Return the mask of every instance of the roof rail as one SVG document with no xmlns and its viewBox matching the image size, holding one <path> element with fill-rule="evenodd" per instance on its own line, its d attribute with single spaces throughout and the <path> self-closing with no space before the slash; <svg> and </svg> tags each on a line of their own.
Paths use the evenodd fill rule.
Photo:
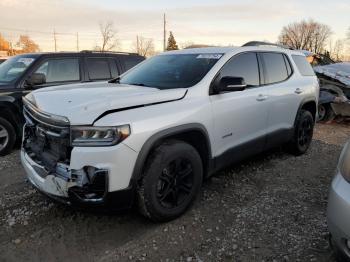
<svg viewBox="0 0 350 262">
<path fill-rule="evenodd" d="M 245 44 L 241 46 L 243 47 L 248 46 L 273 46 L 286 49 L 293 50 L 295 49 L 291 47 L 286 45 L 270 43 L 269 42 L 257 41 L 251 41 L 246 43 Z"/>
<path fill-rule="evenodd" d="M 128 52 L 111 51 L 104 51 L 88 50 L 82 50 L 79 52 L 84 53 L 110 53 L 117 54 L 132 55 L 138 55 L 140 54 Z"/>
</svg>

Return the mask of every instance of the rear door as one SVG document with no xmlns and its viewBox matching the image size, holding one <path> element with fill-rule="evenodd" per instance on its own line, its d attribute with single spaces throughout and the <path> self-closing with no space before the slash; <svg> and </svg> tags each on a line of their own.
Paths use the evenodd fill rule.
<svg viewBox="0 0 350 262">
<path fill-rule="evenodd" d="M 105 81 L 118 76 L 118 70 L 115 64 L 113 66 L 111 59 L 110 59 L 106 57 L 86 57 L 85 60 L 85 65 L 87 76 L 87 81 Z"/>
<path fill-rule="evenodd" d="M 264 93 L 264 88 L 261 84 L 257 54 L 254 52 L 247 52 L 235 56 L 225 64 L 219 73 L 219 78 L 227 76 L 238 77 L 243 77 L 247 85 L 246 89 L 242 91 L 232 92 L 227 92 L 209 96 L 212 104 L 213 117 L 215 132 L 215 155 L 219 156 L 236 148 L 238 150 L 235 155 L 235 159 L 240 159 L 252 153 L 260 152 L 264 146 L 267 125 L 268 111 L 268 105 L 267 98 Z"/>
<path fill-rule="evenodd" d="M 145 58 L 141 56 L 131 55 L 122 55 L 118 57 L 118 59 L 122 69 L 122 72 L 120 73 L 123 73 L 129 70 L 141 62 L 145 60 Z"/>
<path fill-rule="evenodd" d="M 303 88 L 297 80 L 293 78 L 294 70 L 287 55 L 279 52 L 263 52 L 259 53 L 264 69 L 264 84 L 268 98 L 269 96 L 269 114 L 267 131 L 269 135 L 268 138 L 268 144 L 279 144 L 289 139 L 290 132 L 293 127 L 297 111 L 302 99 L 301 93 L 303 92 Z"/>
</svg>

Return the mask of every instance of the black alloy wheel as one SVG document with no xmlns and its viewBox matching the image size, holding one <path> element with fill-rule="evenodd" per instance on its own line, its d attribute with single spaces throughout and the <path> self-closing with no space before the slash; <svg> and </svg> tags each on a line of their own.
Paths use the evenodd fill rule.
<svg viewBox="0 0 350 262">
<path fill-rule="evenodd" d="M 182 204 L 183 202 L 188 201 L 193 185 L 194 175 L 192 166 L 188 159 L 181 158 L 177 158 L 171 162 L 163 169 L 158 181 L 157 190 L 157 197 L 159 202 L 163 207 L 168 208 L 173 208 L 178 206 Z"/>
</svg>

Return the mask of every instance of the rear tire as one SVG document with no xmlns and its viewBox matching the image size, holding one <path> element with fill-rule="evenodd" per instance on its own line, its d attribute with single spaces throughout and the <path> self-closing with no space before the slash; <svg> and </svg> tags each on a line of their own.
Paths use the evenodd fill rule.
<svg viewBox="0 0 350 262">
<path fill-rule="evenodd" d="M 0 118 L 0 156 L 3 156 L 7 154 L 12 150 L 14 145 L 16 141 L 16 133 L 15 129 L 11 123 L 5 119 L 1 117 Z"/>
<path fill-rule="evenodd" d="M 312 115 L 311 112 L 302 109 L 298 113 L 296 120 L 293 137 L 291 141 L 288 143 L 287 147 L 288 151 L 295 155 L 301 155 L 305 153 L 308 149 L 310 145 L 312 140 L 314 124 L 314 120 Z"/>
<path fill-rule="evenodd" d="M 145 216 L 156 222 L 162 222 L 171 220 L 183 214 L 194 201 L 200 190 L 203 177 L 203 170 L 201 158 L 196 149 L 184 142 L 175 140 L 171 140 L 165 142 L 156 148 L 150 157 L 146 164 L 138 191 L 138 200 L 140 212 Z"/>
</svg>

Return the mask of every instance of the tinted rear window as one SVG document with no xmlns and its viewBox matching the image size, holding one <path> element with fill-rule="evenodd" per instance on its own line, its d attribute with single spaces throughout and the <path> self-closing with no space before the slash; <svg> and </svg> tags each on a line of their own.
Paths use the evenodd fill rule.
<svg viewBox="0 0 350 262">
<path fill-rule="evenodd" d="M 292 55 L 293 60 L 295 63 L 298 69 L 301 74 L 301 75 L 306 76 L 314 76 L 315 74 L 311 66 L 307 60 L 305 56 L 299 55 Z"/>
<path fill-rule="evenodd" d="M 104 80 L 109 79 L 111 78 L 111 74 L 108 61 L 107 59 L 95 58 L 89 58 L 87 59 L 87 63 L 89 78 L 91 80 Z"/>
<path fill-rule="evenodd" d="M 287 79 L 289 76 L 286 65 L 285 60 L 285 59 L 281 53 L 264 53 L 262 54 L 265 65 L 266 73 L 266 84 L 271 84 L 281 82 Z"/>
</svg>

